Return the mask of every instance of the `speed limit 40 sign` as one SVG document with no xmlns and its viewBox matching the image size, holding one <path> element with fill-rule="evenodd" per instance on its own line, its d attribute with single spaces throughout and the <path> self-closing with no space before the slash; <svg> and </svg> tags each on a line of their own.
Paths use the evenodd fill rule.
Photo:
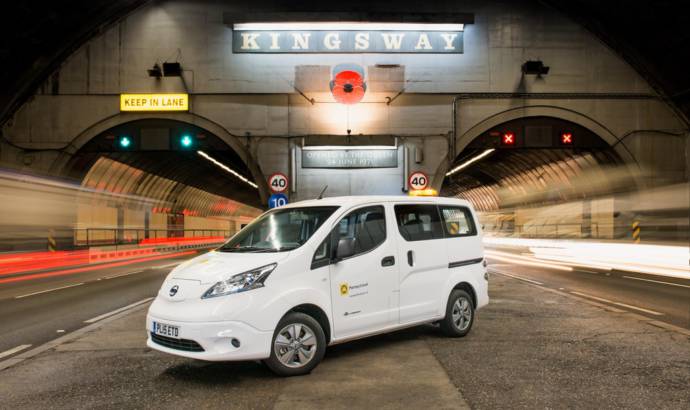
<svg viewBox="0 0 690 410">
<path fill-rule="evenodd" d="M 422 190 L 427 188 L 429 184 L 429 179 L 427 175 L 423 172 L 416 171 L 410 174 L 408 181 L 409 188 L 412 190 Z"/>
<path fill-rule="evenodd" d="M 284 174 L 280 173 L 275 173 L 270 176 L 268 180 L 269 186 L 272 192 L 283 192 L 287 190 L 288 184 L 288 178 Z"/>
</svg>

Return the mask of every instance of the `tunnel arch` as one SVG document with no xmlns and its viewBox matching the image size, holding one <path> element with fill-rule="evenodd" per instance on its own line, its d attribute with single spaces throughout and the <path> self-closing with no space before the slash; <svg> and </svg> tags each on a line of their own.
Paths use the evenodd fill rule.
<svg viewBox="0 0 690 410">
<path fill-rule="evenodd" d="M 263 208 L 258 184 L 252 182 L 252 173 L 242 157 L 220 137 L 204 128 L 178 119 L 162 118 L 158 116 L 146 116 L 147 118 L 133 119 L 105 129 L 89 139 L 85 138 L 79 140 L 79 148 L 72 147 L 73 153 L 62 166 L 61 175 L 79 181 L 82 187 L 95 193 L 92 199 L 103 204 L 112 203 L 132 209 L 147 209 L 159 213 L 206 217 L 234 217 L 255 214 L 255 210 Z M 233 170 L 237 175 L 230 175 L 199 153 L 201 152 Z M 127 136 L 131 143 L 129 147 L 122 147 L 118 141 L 121 136 Z M 193 145 L 185 148 L 180 141 L 188 135 Z M 98 195 L 100 191 L 111 196 Z"/>
<path fill-rule="evenodd" d="M 519 114 L 554 113 L 553 107 L 521 107 L 507 110 L 492 116 L 470 127 L 459 139 L 459 152 L 452 165 L 442 164 L 435 176 L 435 186 L 444 196 L 459 196 L 469 200 L 481 211 L 493 211 L 508 207 L 550 202 L 566 202 L 597 194 L 604 187 L 611 191 L 619 190 L 627 184 L 636 183 L 635 172 L 639 167 L 628 151 L 615 142 L 619 140 L 604 127 L 590 119 L 585 123 L 572 121 L 561 116 L 545 115 L 523 115 Z M 483 152 L 487 154 L 486 158 L 474 163 L 463 171 L 447 176 L 447 171 L 476 157 Z M 558 140 L 565 131 L 573 133 L 575 144 L 565 146 Z M 500 141 L 505 132 L 515 133 L 515 145 L 505 145 Z M 592 130 L 593 124 L 604 136 Z M 559 113 L 571 111 L 558 109 Z"/>
<path fill-rule="evenodd" d="M 571 109 L 550 104 L 539 104 L 526 106 L 512 107 L 489 116 L 472 125 L 456 137 L 455 145 L 456 151 L 453 156 L 454 162 L 469 144 L 482 134 L 495 127 L 513 120 L 532 117 L 548 117 L 571 122 L 581 126 L 596 134 L 611 146 L 633 173 L 639 171 L 639 166 L 636 159 L 616 134 L 602 123 L 587 115 Z M 452 166 L 447 162 L 442 162 L 434 175 L 434 188 L 440 190 L 444 181 L 444 175 Z"/>
<path fill-rule="evenodd" d="M 189 112 L 183 113 L 119 113 L 106 118 L 95 123 L 77 135 L 55 160 L 50 169 L 52 173 L 59 175 L 65 175 L 69 172 L 69 168 L 74 156 L 88 143 L 98 136 L 109 130 L 128 123 L 144 120 L 166 120 L 184 123 L 203 129 L 219 138 L 238 155 L 247 168 L 258 188 L 258 192 L 261 203 L 266 203 L 270 194 L 269 189 L 258 164 L 245 145 L 238 136 L 232 134 L 219 124 L 202 116 Z"/>
</svg>

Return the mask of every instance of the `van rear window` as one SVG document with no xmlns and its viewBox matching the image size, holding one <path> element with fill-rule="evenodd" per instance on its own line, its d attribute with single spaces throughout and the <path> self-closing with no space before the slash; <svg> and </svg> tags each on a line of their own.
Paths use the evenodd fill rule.
<svg viewBox="0 0 690 410">
<path fill-rule="evenodd" d="M 443 206 L 439 206 L 440 211 L 443 221 L 443 225 L 446 236 L 450 237 L 469 236 L 476 235 L 476 228 L 471 213 L 468 209 L 463 207 Z"/>
</svg>

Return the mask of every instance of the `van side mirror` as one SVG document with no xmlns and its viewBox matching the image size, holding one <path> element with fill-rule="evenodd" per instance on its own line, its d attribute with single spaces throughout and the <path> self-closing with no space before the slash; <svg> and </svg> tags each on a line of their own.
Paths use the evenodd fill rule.
<svg viewBox="0 0 690 410">
<path fill-rule="evenodd" d="M 335 263 L 343 259 L 355 255 L 355 238 L 341 238 L 337 245 Z"/>
</svg>

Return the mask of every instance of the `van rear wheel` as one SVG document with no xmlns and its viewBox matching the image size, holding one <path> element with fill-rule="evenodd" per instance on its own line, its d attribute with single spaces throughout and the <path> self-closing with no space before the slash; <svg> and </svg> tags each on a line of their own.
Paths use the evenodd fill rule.
<svg viewBox="0 0 690 410">
<path fill-rule="evenodd" d="M 460 289 L 456 289 L 451 292 L 448 300 L 445 318 L 440 322 L 440 326 L 443 333 L 450 337 L 462 337 L 469 333 L 474 320 L 474 305 L 471 296 L 465 291 Z"/>
<path fill-rule="evenodd" d="M 289 312 L 277 325 L 272 341 L 271 356 L 263 362 L 275 373 L 282 376 L 294 376 L 307 374 L 313 370 L 322 359 L 325 353 L 326 345 L 325 334 L 319 323 L 312 317 L 303 313 L 295 312 Z"/>
</svg>

